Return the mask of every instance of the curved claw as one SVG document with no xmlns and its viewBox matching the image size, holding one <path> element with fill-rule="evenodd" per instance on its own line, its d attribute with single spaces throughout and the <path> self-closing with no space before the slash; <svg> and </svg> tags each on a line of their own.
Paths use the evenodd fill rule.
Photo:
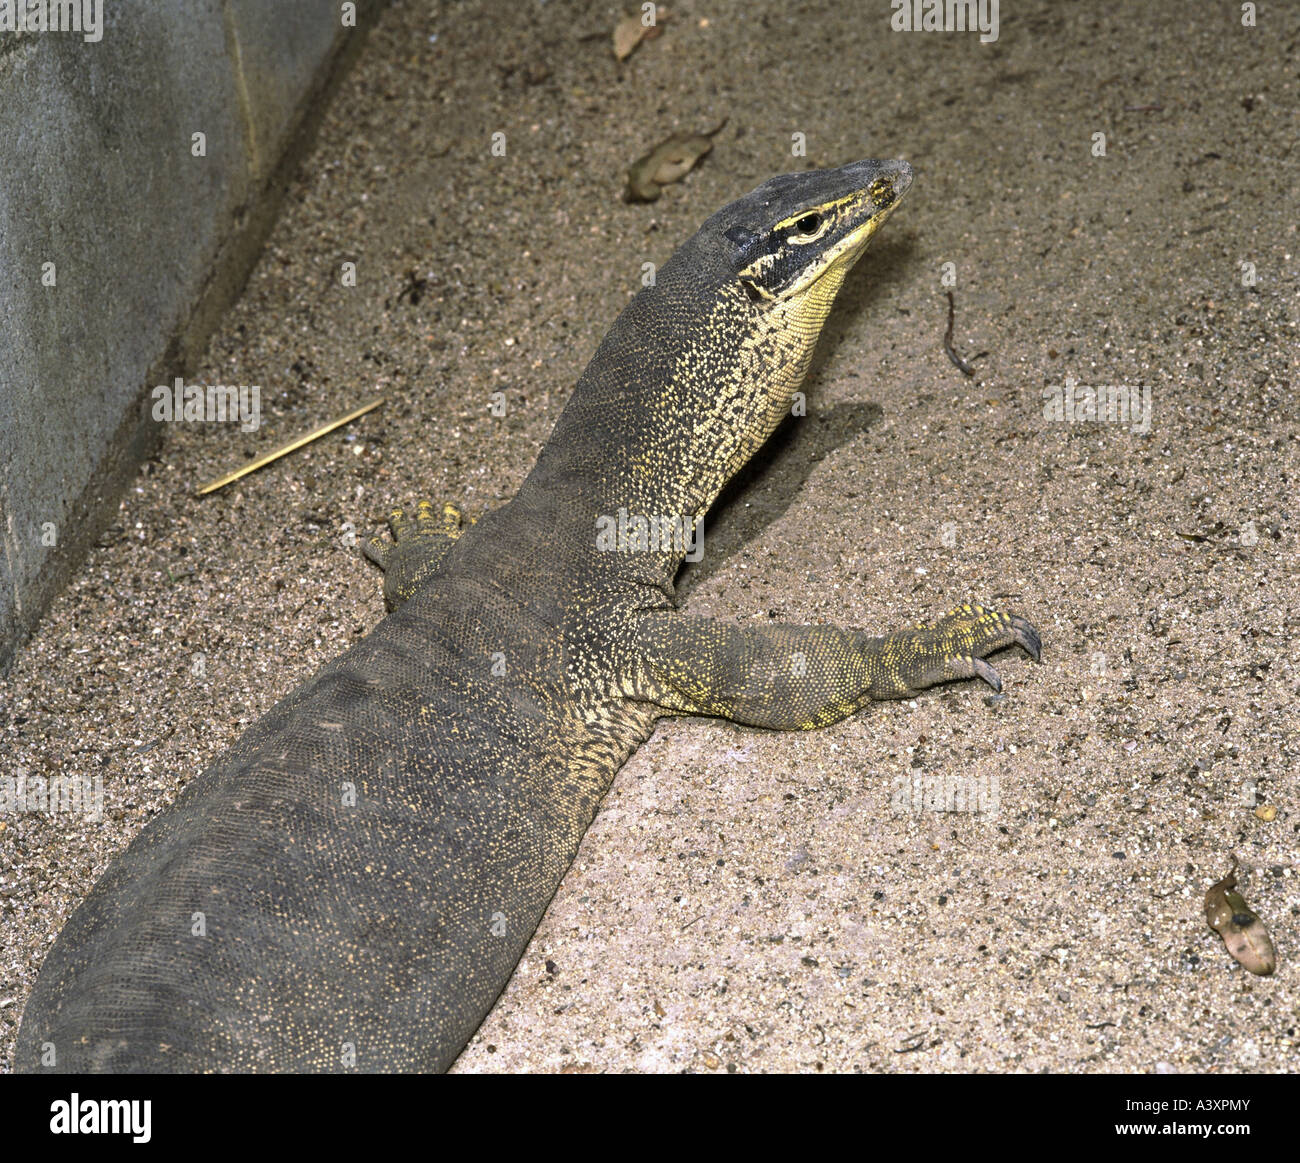
<svg viewBox="0 0 1300 1163">
<path fill-rule="evenodd" d="M 980 657 L 971 659 L 973 676 L 982 679 L 997 693 L 1002 693 L 1002 682 L 995 669 Z"/>
<path fill-rule="evenodd" d="M 1015 615 L 1011 615 L 1010 620 L 1014 634 L 1014 640 L 1016 644 L 1020 645 L 1035 662 L 1041 662 L 1041 638 L 1035 628 L 1025 619 Z"/>
</svg>

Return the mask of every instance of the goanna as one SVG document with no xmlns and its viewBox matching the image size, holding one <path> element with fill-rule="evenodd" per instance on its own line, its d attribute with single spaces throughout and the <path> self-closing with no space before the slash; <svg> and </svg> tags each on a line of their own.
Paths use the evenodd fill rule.
<svg viewBox="0 0 1300 1163">
<path fill-rule="evenodd" d="M 1040 639 L 1023 618 L 966 604 L 931 624 L 878 637 L 829 626 L 721 624 L 675 611 L 674 581 L 690 538 L 655 536 L 668 528 L 687 533 L 787 413 L 843 279 L 912 181 L 906 162 L 866 160 L 836 169 L 778 176 L 712 216 L 623 311 L 597 350 L 516 498 L 462 531 L 457 513 L 422 503 L 412 520 L 393 514 L 394 543 L 372 542 L 391 612 L 366 637 L 275 706 L 137 836 L 71 917 L 50 951 L 25 1012 L 15 1060 L 21 1070 L 176 1071 L 443 1070 L 453 1062 L 504 987 L 565 873 L 615 773 L 663 715 L 710 715 L 769 729 L 807 729 L 835 722 L 875 700 L 906 697 L 933 684 L 976 677 L 1001 686 L 984 656 L 1016 643 L 1037 659 Z"/>
</svg>

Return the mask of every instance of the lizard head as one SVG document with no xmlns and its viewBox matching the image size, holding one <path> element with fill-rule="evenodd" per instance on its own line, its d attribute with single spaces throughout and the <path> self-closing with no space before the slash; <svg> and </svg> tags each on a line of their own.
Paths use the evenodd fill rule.
<svg viewBox="0 0 1300 1163">
<path fill-rule="evenodd" d="M 847 273 L 911 184 L 912 170 L 906 162 L 867 159 L 837 169 L 780 175 L 761 185 L 749 195 L 729 205 L 715 217 L 715 228 L 731 247 L 731 269 L 748 298 L 760 307 L 815 306 L 823 317 Z"/>
<path fill-rule="evenodd" d="M 643 404 L 646 436 L 628 441 L 635 448 L 630 471 L 620 467 L 619 479 L 652 472 L 661 511 L 703 514 L 725 484 L 790 413 L 793 396 L 808 370 L 815 346 L 845 276 L 911 183 L 912 168 L 904 161 L 864 160 L 835 169 L 778 175 L 713 215 L 661 270 L 655 287 L 645 290 L 611 335 L 637 352 L 641 367 L 656 359 L 661 367 L 632 382 L 649 385 Z M 665 441 L 675 442 L 676 473 L 666 472 L 662 450 Z M 610 385 L 620 395 L 627 380 Z"/>
<path fill-rule="evenodd" d="M 566 488 L 578 473 L 596 473 L 599 511 L 702 517 L 724 486 L 790 413 L 794 394 L 809 369 L 815 346 L 843 279 L 910 185 L 913 171 L 905 161 L 864 160 L 835 169 L 779 175 L 711 216 L 639 292 L 601 342 L 533 475 Z M 665 562 L 670 570 L 681 562 L 678 555 Z M 624 574 L 633 564 L 620 557 Z M 659 579 L 660 561 L 649 573 Z"/>
</svg>

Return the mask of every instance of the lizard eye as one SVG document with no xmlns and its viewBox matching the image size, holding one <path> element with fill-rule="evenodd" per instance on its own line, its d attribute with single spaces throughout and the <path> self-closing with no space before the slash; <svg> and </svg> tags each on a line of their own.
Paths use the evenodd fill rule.
<svg viewBox="0 0 1300 1163">
<path fill-rule="evenodd" d="M 810 213 L 797 220 L 795 224 L 796 230 L 803 234 L 808 235 L 814 234 L 820 229 L 823 220 L 820 214 L 816 213 Z"/>
</svg>

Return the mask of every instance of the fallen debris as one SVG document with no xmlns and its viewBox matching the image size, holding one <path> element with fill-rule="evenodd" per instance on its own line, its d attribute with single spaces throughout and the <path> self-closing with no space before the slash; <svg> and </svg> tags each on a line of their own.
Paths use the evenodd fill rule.
<svg viewBox="0 0 1300 1163">
<path fill-rule="evenodd" d="M 1276 968 L 1277 958 L 1275 947 L 1264 924 L 1236 891 L 1237 885 L 1236 872 L 1238 863 L 1234 854 L 1232 872 L 1209 888 L 1205 898 L 1205 911 L 1209 926 L 1221 935 L 1230 954 L 1251 973 L 1263 976 L 1272 974 Z"/>
<path fill-rule="evenodd" d="M 616 59 L 621 62 L 627 59 L 643 41 L 655 38 L 662 33 L 661 25 L 671 19 L 671 12 L 666 7 L 656 6 L 652 17 L 645 9 L 635 15 L 624 15 L 618 20 L 613 33 L 613 52 Z"/>
<path fill-rule="evenodd" d="M 953 346 L 953 336 L 955 316 L 955 305 L 953 293 L 949 290 L 947 294 L 948 304 L 948 313 L 947 326 L 943 342 L 943 348 L 955 367 L 968 377 L 974 377 L 975 369 L 958 355 Z M 981 352 L 971 358 L 976 360 L 989 353 Z"/>
<path fill-rule="evenodd" d="M 195 495 L 202 496 L 224 487 L 281 457 L 296 450 L 378 407 L 385 402 L 385 397 L 379 397 L 342 416 L 329 422 L 277 448 L 242 467 L 200 488 Z"/>
<path fill-rule="evenodd" d="M 712 149 L 714 136 L 724 128 L 728 119 L 724 119 L 716 128 L 705 133 L 677 133 L 666 139 L 636 161 L 628 170 L 624 202 L 653 202 L 659 198 L 662 186 L 679 181 Z"/>
</svg>

